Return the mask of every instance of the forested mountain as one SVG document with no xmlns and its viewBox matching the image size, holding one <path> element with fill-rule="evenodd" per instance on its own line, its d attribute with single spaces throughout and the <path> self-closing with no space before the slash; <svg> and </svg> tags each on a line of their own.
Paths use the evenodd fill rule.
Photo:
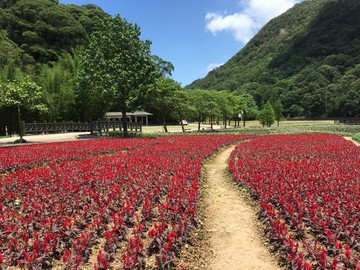
<svg viewBox="0 0 360 270">
<path fill-rule="evenodd" d="M 91 31 L 101 19 L 108 15 L 100 8 L 94 5 L 87 5 L 81 6 L 60 4 L 57 0 L 3 0 L 0 4 L 0 27 L 3 31 L 0 40 L 7 38 L 17 45 L 17 49 L 21 49 L 21 54 L 17 60 L 21 60 L 23 64 L 29 64 L 37 62 L 57 61 L 61 53 L 70 51 L 77 46 L 86 45 L 88 40 L 88 36 Z"/>
<path fill-rule="evenodd" d="M 55 0 L 0 0 L 0 82 L 19 81 L 27 77 L 43 89 L 44 102 L 48 108 L 47 113 L 41 115 L 24 110 L 22 114 L 24 120 L 28 121 L 39 120 L 56 121 L 71 120 L 78 120 L 81 116 L 77 113 L 76 98 L 76 82 L 80 64 L 81 54 L 84 48 L 88 43 L 90 35 L 103 18 L 110 16 L 99 7 L 91 4 L 80 6 L 69 4 L 62 4 Z M 0 127 L 7 126 L 10 132 L 17 130 L 17 123 L 16 110 L 12 107 L 2 107 L 0 111 Z M 0 134 L 4 132 L 1 128 Z"/>
<path fill-rule="evenodd" d="M 358 18 L 360 13 L 360 0 L 308 0 L 296 5 L 285 13 L 273 19 L 261 29 L 257 35 L 241 50 L 222 66 L 210 72 L 205 78 L 194 81 L 186 88 L 196 88 L 221 90 L 225 89 L 253 95 L 259 105 L 269 100 L 281 100 L 285 110 L 284 115 L 291 117 L 307 117 L 311 118 L 324 117 L 360 117 L 360 22 Z"/>
</svg>

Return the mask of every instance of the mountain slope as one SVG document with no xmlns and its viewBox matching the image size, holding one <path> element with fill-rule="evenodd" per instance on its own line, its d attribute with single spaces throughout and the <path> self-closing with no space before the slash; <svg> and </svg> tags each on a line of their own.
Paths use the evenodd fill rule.
<svg viewBox="0 0 360 270">
<path fill-rule="evenodd" d="M 337 117 L 344 116 L 349 117 L 360 116 L 360 21 L 356 18 L 360 12 L 360 1 L 354 0 L 309 0 L 296 5 L 285 13 L 272 20 L 262 28 L 256 36 L 241 50 L 222 66 L 210 72 L 205 78 L 194 81 L 186 88 L 225 89 L 252 94 L 260 106 L 262 101 L 280 99 L 285 107 L 285 116 L 296 117 L 300 116 L 313 117 Z"/>
<path fill-rule="evenodd" d="M 24 64 L 39 62 L 56 61 L 61 53 L 68 51 L 75 47 L 85 45 L 88 40 L 88 36 L 92 30 L 101 19 L 108 15 L 100 8 L 94 5 L 87 5 L 81 6 L 60 4 L 57 0 L 7 0 L 0 3 L 0 30 L 6 31 L 8 38 L 23 50 L 24 54 L 22 58 Z"/>
</svg>

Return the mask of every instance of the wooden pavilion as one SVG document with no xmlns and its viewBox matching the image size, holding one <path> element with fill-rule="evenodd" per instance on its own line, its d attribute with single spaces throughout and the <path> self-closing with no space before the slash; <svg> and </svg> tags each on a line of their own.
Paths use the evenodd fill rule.
<svg viewBox="0 0 360 270">
<path fill-rule="evenodd" d="M 149 123 L 148 118 L 154 114 L 143 111 L 136 111 L 134 112 L 128 112 L 126 113 L 126 117 L 128 122 L 143 123 L 143 125 L 149 126 L 148 125 Z M 120 112 L 107 112 L 105 115 L 105 119 L 110 120 L 115 120 L 122 121 L 122 113 Z"/>
</svg>

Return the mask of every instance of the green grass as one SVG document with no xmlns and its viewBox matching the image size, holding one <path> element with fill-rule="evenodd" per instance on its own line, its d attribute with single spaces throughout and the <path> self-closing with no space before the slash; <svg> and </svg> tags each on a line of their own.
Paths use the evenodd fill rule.
<svg viewBox="0 0 360 270">
<path fill-rule="evenodd" d="M 285 120 L 280 122 L 279 128 L 276 123 L 270 128 L 265 127 L 265 128 L 260 125 L 259 121 L 247 121 L 245 127 L 240 127 L 234 128 L 234 122 L 230 123 L 227 129 L 224 129 L 223 126 L 215 126 L 216 129 L 211 130 L 209 124 L 201 124 L 199 132 L 198 129 L 198 125 L 194 122 L 189 124 L 184 128 L 192 133 L 224 133 L 259 134 L 263 135 L 272 134 L 284 134 L 307 133 L 328 133 L 337 134 L 341 136 L 346 136 L 358 138 L 360 140 L 360 125 L 345 125 L 335 124 L 334 121 L 327 120 L 321 121 L 310 121 L 306 120 L 290 121 Z M 143 126 L 143 133 L 133 133 L 129 132 L 129 137 L 149 137 L 151 138 L 175 134 L 183 135 L 189 133 L 183 133 L 180 125 L 171 125 L 167 126 L 169 133 L 164 133 L 164 130 L 162 126 Z M 116 133 L 109 135 L 119 137 L 123 135 Z"/>
<path fill-rule="evenodd" d="M 163 134 L 153 133 L 143 133 L 128 132 L 128 138 L 155 138 L 160 136 L 164 136 Z M 123 134 L 117 131 L 117 132 L 110 131 L 109 134 L 110 137 L 123 137 Z"/>
<path fill-rule="evenodd" d="M 352 138 L 357 141 L 360 142 L 360 133 L 357 133 L 353 135 Z"/>
<path fill-rule="evenodd" d="M 301 120 L 297 121 L 281 121 L 278 128 L 276 122 L 271 128 L 262 128 L 260 124 L 256 125 L 254 122 L 249 125 L 248 130 L 254 133 L 260 133 L 258 129 L 266 130 L 270 134 L 277 134 L 282 133 L 280 134 L 299 133 L 328 133 L 337 134 L 341 136 L 348 136 L 352 137 L 355 133 L 360 133 L 360 125 L 351 125 L 335 124 L 334 121 L 329 120 L 319 121 L 314 121 Z M 262 133 L 266 134 L 263 130 Z"/>
<path fill-rule="evenodd" d="M 328 133 L 337 134 L 343 136 L 352 136 L 356 133 L 360 132 L 360 126 L 348 125 L 342 125 L 336 124 L 328 125 L 318 124 L 320 125 L 302 126 L 300 125 L 296 126 L 280 127 L 276 129 L 271 129 L 271 133 Z"/>
</svg>

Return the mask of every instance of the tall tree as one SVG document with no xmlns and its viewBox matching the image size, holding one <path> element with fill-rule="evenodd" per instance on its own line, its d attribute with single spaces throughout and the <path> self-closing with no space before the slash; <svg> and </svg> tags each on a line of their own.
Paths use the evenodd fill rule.
<svg viewBox="0 0 360 270">
<path fill-rule="evenodd" d="M 237 107 L 235 113 L 237 116 L 239 112 L 240 114 L 241 112 L 243 123 L 243 127 L 245 127 L 246 123 L 247 120 L 251 120 L 257 118 L 259 112 L 258 107 L 253 97 L 249 94 L 242 94 L 238 96 L 237 103 Z"/>
<path fill-rule="evenodd" d="M 221 115 L 225 129 L 227 128 L 227 121 L 231 115 L 232 116 L 236 112 L 237 101 L 235 96 L 232 92 L 224 90 L 217 92 L 217 99 L 216 99 Z"/>
<path fill-rule="evenodd" d="M 220 98 L 219 91 L 215 90 L 210 90 L 205 96 L 205 101 L 207 105 L 206 112 L 207 116 L 209 119 L 210 125 L 210 129 L 213 130 L 213 125 L 215 120 L 219 118 L 221 114 L 220 106 L 221 102 L 222 99 Z"/>
<path fill-rule="evenodd" d="M 275 121 L 275 112 L 269 100 L 267 103 L 265 103 L 259 114 L 259 118 L 260 124 L 262 124 L 264 126 L 271 127 L 271 126 Z"/>
<path fill-rule="evenodd" d="M 279 123 L 282 117 L 283 117 L 282 113 L 283 114 L 284 109 L 282 104 L 280 100 L 276 100 L 272 105 L 272 106 L 274 110 L 275 116 L 275 120 L 277 121 L 277 125 L 279 128 Z"/>
<path fill-rule="evenodd" d="M 190 101 L 192 106 L 196 112 L 196 118 L 198 122 L 198 131 L 200 131 L 201 120 L 202 121 L 206 119 L 206 117 L 211 117 L 217 113 L 219 113 L 219 108 L 218 110 L 217 104 L 215 100 L 214 92 L 205 90 L 197 89 L 193 90 L 189 90 L 189 95 Z"/>
<path fill-rule="evenodd" d="M 65 53 L 59 56 L 59 61 L 50 66 L 51 65 L 43 65 L 40 74 L 36 76 L 38 84 L 43 87 L 46 99 L 49 106 L 48 117 L 49 121 L 64 121 L 75 120 L 77 119 L 76 110 L 76 98 L 75 96 L 77 73 L 79 69 L 80 61 L 80 52 L 74 50 L 73 54 Z"/>
<path fill-rule="evenodd" d="M 44 103 L 43 104 L 42 89 L 37 84 L 30 80 L 26 78 L 25 80 L 12 82 L 2 83 L 0 81 L 0 92 L 2 93 L 0 101 L 0 107 L 14 107 L 17 109 L 18 115 L 19 128 L 20 142 L 24 142 L 23 138 L 24 132 L 22 127 L 21 118 L 21 109 L 33 110 L 44 111 L 47 109 Z"/>
<path fill-rule="evenodd" d="M 175 92 L 173 97 L 174 101 L 174 113 L 179 120 L 180 120 L 180 124 L 183 132 L 185 132 L 184 122 L 182 120 L 186 119 L 190 116 L 194 114 L 195 110 L 195 109 L 191 104 L 191 102 L 189 96 L 189 91 L 185 90 L 180 90 Z"/>
<path fill-rule="evenodd" d="M 146 98 L 151 101 L 152 105 L 157 111 L 161 116 L 161 118 L 164 130 L 166 133 L 168 132 L 166 120 L 172 113 L 175 108 L 177 100 L 175 97 L 175 93 L 181 89 L 180 83 L 175 82 L 172 78 L 166 77 L 162 77 L 153 84 L 148 87 Z"/>
<path fill-rule="evenodd" d="M 155 58 L 151 54 L 150 48 L 151 42 L 147 40 L 144 41 L 140 39 L 141 32 L 139 27 L 116 15 L 115 17 L 105 19 L 98 29 L 91 35 L 89 44 L 83 56 L 82 69 L 79 76 L 80 88 L 80 95 L 87 99 L 83 102 L 90 102 L 89 105 L 102 103 L 100 107 L 100 112 L 103 113 L 108 109 L 103 105 L 116 105 L 122 113 L 124 137 L 128 136 L 126 117 L 126 112 L 132 109 L 132 100 L 134 95 L 142 86 L 152 83 L 163 74 Z M 95 114 L 90 113 L 90 117 L 95 117 Z"/>
</svg>

